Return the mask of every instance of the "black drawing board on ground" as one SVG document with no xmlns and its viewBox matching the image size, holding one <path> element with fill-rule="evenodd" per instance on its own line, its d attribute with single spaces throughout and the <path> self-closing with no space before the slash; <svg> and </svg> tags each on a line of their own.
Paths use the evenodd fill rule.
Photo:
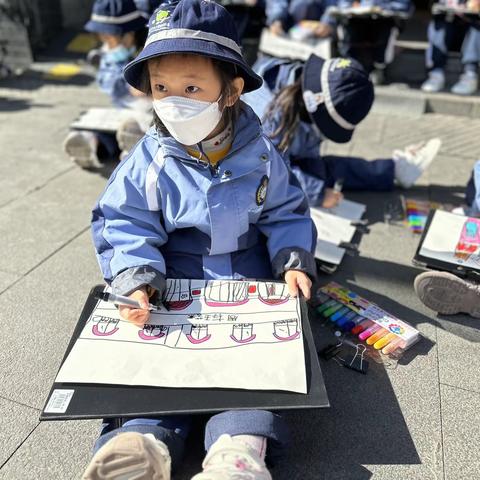
<svg viewBox="0 0 480 480">
<path fill-rule="evenodd" d="M 451 272 L 459 276 L 479 278 L 480 274 L 480 262 L 478 268 L 467 266 L 453 262 L 445 261 L 422 254 L 425 240 L 429 234 L 432 224 L 435 220 L 435 215 L 438 210 L 432 209 L 429 214 L 413 260 L 415 265 L 431 269 Z M 445 214 L 462 217 L 465 222 L 468 218 L 468 217 L 457 215 L 446 211 Z M 476 232 L 480 240 L 480 229 Z"/>
<path fill-rule="evenodd" d="M 302 300 L 302 320 L 307 380 L 307 394 L 283 391 L 267 391 L 214 388 L 210 389 L 190 388 L 173 388 L 92 384 L 54 383 L 51 389 L 44 407 L 39 420 L 89 419 L 115 417 L 131 417 L 187 413 L 200 414 L 240 409 L 257 409 L 276 410 L 330 407 L 308 317 L 306 304 Z M 104 286 L 97 286 L 90 292 L 63 359 L 62 364 L 71 350 L 97 303 L 94 295 L 96 291 L 103 291 Z M 47 405 L 52 403 L 52 394 L 59 390 L 65 393 L 57 394 L 60 404 L 68 398 L 66 411 L 53 413 L 45 413 Z"/>
</svg>

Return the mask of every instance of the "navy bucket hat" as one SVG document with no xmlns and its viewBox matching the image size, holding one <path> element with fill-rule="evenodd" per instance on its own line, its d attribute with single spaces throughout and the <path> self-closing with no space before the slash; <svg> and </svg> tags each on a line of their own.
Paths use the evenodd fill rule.
<svg viewBox="0 0 480 480">
<path fill-rule="evenodd" d="M 225 8 L 213 1 L 207 0 L 181 0 L 177 2 L 168 2 L 162 5 L 155 11 L 150 20 L 148 36 L 144 48 L 136 58 L 125 67 L 124 72 L 125 78 L 129 84 L 138 90 L 142 90 L 141 79 L 145 63 L 149 59 L 166 54 L 185 53 L 202 55 L 225 62 L 233 64 L 237 67 L 238 73 L 245 81 L 244 93 L 249 92 L 258 88 L 262 85 L 262 79 L 250 67 L 243 58 L 236 28 L 233 19 Z"/>
<path fill-rule="evenodd" d="M 325 60 L 315 55 L 311 55 L 304 66 L 302 92 L 306 109 L 314 123 L 326 138 L 338 143 L 345 143 L 349 141 L 357 124 L 363 120 L 370 110 L 374 99 L 374 87 L 363 67 L 356 60 L 348 58 L 336 58 Z"/>
<path fill-rule="evenodd" d="M 140 30 L 146 26 L 146 21 L 142 12 L 137 9 L 134 0 L 96 0 L 93 6 L 90 21 L 84 26 L 85 30 L 95 33 L 104 34 L 117 35 L 121 36 L 128 32 Z"/>
</svg>

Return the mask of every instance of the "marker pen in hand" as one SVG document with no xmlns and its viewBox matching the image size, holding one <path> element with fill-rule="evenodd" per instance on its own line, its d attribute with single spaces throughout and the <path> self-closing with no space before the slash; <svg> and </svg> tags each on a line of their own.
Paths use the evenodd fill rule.
<svg viewBox="0 0 480 480">
<path fill-rule="evenodd" d="M 129 306 L 135 308 L 142 309 L 139 302 L 131 298 L 123 296 L 117 295 L 107 292 L 100 292 L 95 295 L 96 299 L 116 304 L 117 305 L 122 305 Z M 149 303 L 148 309 L 152 311 L 157 311 L 161 310 L 161 307 Z"/>
<path fill-rule="evenodd" d="M 333 191 L 339 193 L 341 193 L 343 188 L 343 183 L 344 183 L 343 179 L 337 179 L 333 187 Z"/>
</svg>

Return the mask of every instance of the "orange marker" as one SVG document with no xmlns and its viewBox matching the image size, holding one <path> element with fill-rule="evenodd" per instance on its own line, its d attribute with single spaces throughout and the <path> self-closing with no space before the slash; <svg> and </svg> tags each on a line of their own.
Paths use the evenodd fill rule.
<svg viewBox="0 0 480 480">
<path fill-rule="evenodd" d="M 388 355 L 392 353 L 398 348 L 402 348 L 404 343 L 401 339 L 398 339 L 393 341 L 383 348 L 382 351 L 383 354 Z"/>
<path fill-rule="evenodd" d="M 395 340 L 398 337 L 393 333 L 389 333 L 378 340 L 373 344 L 374 348 L 378 350 L 381 349 L 386 346 L 391 342 Z"/>
<path fill-rule="evenodd" d="M 372 345 L 389 333 L 389 331 L 388 330 L 384 328 L 380 328 L 379 330 L 374 333 L 374 334 L 367 338 L 366 342 L 368 345 Z"/>
</svg>

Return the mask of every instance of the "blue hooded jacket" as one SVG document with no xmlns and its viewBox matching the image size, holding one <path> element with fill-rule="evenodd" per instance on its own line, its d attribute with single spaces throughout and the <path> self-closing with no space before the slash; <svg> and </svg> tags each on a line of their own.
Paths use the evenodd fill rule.
<svg viewBox="0 0 480 480">
<path fill-rule="evenodd" d="M 303 271 L 314 277 L 316 270 L 313 254 L 316 241 L 316 231 L 308 213 L 308 207 L 305 195 L 269 139 L 263 134 L 258 118 L 247 105 L 242 104 L 242 112 L 234 127 L 234 141 L 230 152 L 215 168 L 190 156 L 183 147 L 170 136 L 161 136 L 152 128 L 113 173 L 93 212 L 92 231 L 97 255 L 105 280 L 112 285 L 115 293 L 126 295 L 147 283 L 163 293 L 165 277 L 173 278 L 228 279 L 281 277 L 286 270 L 293 269 Z"/>
<path fill-rule="evenodd" d="M 294 83 L 302 71 L 304 63 L 299 61 L 293 62 L 289 60 L 270 57 L 261 57 L 254 66 L 254 71 L 265 79 L 261 89 L 243 95 L 242 98 L 254 109 L 256 114 L 262 119 L 264 131 L 268 137 L 280 126 L 280 118 L 278 114 L 266 119 L 264 118 L 268 106 L 278 92 L 283 88 Z M 316 164 L 321 165 L 319 158 L 322 139 L 318 131 L 312 123 L 299 121 L 292 140 L 286 151 L 281 152 L 285 161 L 296 177 L 308 198 L 310 205 L 317 205 L 322 201 L 326 184 L 318 175 L 311 175 L 303 170 L 297 165 L 309 160 Z M 279 135 L 270 139 L 277 148 L 281 140 L 280 136 Z M 328 177 L 325 172 L 324 178 Z"/>
</svg>

